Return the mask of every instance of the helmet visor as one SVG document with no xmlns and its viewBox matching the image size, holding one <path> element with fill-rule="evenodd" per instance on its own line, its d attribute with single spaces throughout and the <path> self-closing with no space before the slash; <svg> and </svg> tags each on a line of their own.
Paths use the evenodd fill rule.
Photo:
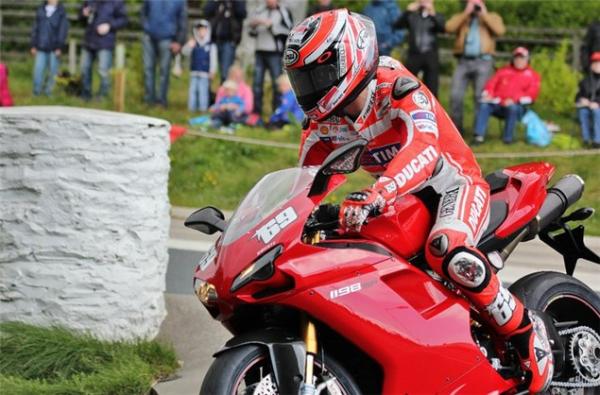
<svg viewBox="0 0 600 395">
<path fill-rule="evenodd" d="M 310 69 L 287 69 L 287 73 L 300 105 L 315 105 L 313 97 L 317 94 L 329 89 L 338 83 L 341 77 L 338 74 L 338 70 L 334 64 L 323 64 Z M 313 101 L 312 104 L 308 102 Z"/>
</svg>

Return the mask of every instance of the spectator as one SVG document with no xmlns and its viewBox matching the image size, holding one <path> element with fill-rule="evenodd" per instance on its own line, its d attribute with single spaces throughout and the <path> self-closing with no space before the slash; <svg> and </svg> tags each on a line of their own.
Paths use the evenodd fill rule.
<svg viewBox="0 0 600 395">
<path fill-rule="evenodd" d="M 242 35 L 243 20 L 247 17 L 246 0 L 209 0 L 204 7 L 204 13 L 206 17 L 210 19 L 212 28 L 212 37 L 218 49 L 218 60 L 220 73 L 221 83 L 223 82 L 228 74 L 229 69 L 234 62 L 236 47 L 240 42 Z"/>
<path fill-rule="evenodd" d="M 46 95 L 51 94 L 55 81 L 59 66 L 59 58 L 66 41 L 69 25 L 66 13 L 62 4 L 57 0 L 48 0 L 37 9 L 33 25 L 31 36 L 31 52 L 35 57 L 35 61 L 33 73 L 33 95 L 40 95 L 43 90 Z"/>
<path fill-rule="evenodd" d="M 8 107 L 14 105 L 12 97 L 10 92 L 9 85 L 9 80 L 8 76 L 9 74 L 7 66 L 3 63 L 0 63 L 0 107 Z"/>
<path fill-rule="evenodd" d="M 579 90 L 576 97 L 576 101 L 578 116 L 581 128 L 582 136 L 585 145 L 595 148 L 600 148 L 600 50 L 592 54 L 589 61 L 590 64 L 589 71 L 579 85 Z"/>
<path fill-rule="evenodd" d="M 245 81 L 243 69 L 238 65 L 234 64 L 234 65 L 230 67 L 227 79 L 234 81 L 237 85 L 237 90 L 236 95 L 240 97 L 244 103 L 244 114 L 249 116 L 252 112 L 253 108 L 253 94 L 251 89 Z M 222 85 L 217 92 L 215 101 L 218 102 L 225 94 L 225 89 Z"/>
<path fill-rule="evenodd" d="M 191 56 L 190 65 L 190 80 L 188 100 L 188 109 L 191 111 L 205 111 L 209 108 L 210 94 L 210 80 L 214 77 L 217 67 L 217 50 L 215 45 L 211 41 L 211 36 L 210 25 L 207 20 L 202 19 L 194 24 L 193 31 L 193 35 L 182 49 L 183 56 Z"/>
<path fill-rule="evenodd" d="M 589 71 L 591 55 L 596 52 L 600 52 L 600 21 L 596 20 L 589 26 L 583 40 L 580 53 L 581 59 L 581 65 L 584 72 Z"/>
<path fill-rule="evenodd" d="M 100 77 L 100 85 L 98 96 L 107 97 L 110 87 L 110 72 L 116 39 L 116 31 L 126 26 L 128 22 L 124 0 L 92 0 L 84 1 L 80 11 L 79 17 L 86 25 L 83 43 L 81 64 L 82 78 L 82 97 L 88 101 L 92 96 L 92 68 L 94 60 L 98 59 L 98 73 Z"/>
<path fill-rule="evenodd" d="M 540 77 L 529 65 L 529 51 L 523 47 L 518 47 L 513 52 L 513 58 L 511 64 L 500 69 L 495 74 L 486 84 L 481 97 L 482 102 L 476 115 L 474 145 L 483 143 L 490 115 L 494 115 L 505 119 L 503 142 L 510 145 L 513 141 L 513 135 L 516 124 L 525 113 L 525 106 L 530 104 L 538 97 L 540 86 Z"/>
<path fill-rule="evenodd" d="M 280 98 L 275 81 L 281 75 L 282 69 L 282 56 L 287 36 L 292 26 L 292 17 L 290 11 L 285 7 L 279 4 L 279 0 L 265 0 L 265 6 L 259 8 L 250 20 L 250 35 L 256 38 L 254 79 L 253 80 L 254 110 L 259 116 L 262 115 L 262 106 L 264 78 L 267 68 L 271 77 L 273 94 L 272 101 L 272 108 L 273 110 L 279 106 Z"/>
<path fill-rule="evenodd" d="M 456 35 L 453 52 L 458 59 L 458 64 L 455 70 L 451 86 L 450 109 L 452 120 L 461 133 L 464 134 L 463 123 L 463 102 L 468 83 L 472 81 L 474 89 L 475 108 L 477 112 L 481 92 L 485 83 L 490 77 L 493 71 L 493 56 L 495 49 L 495 38 L 504 34 L 505 28 L 501 17 L 497 13 L 488 12 L 483 0 L 466 0 L 466 6 L 462 12 L 451 17 L 446 24 L 446 31 Z"/>
<path fill-rule="evenodd" d="M 187 10 L 186 1 L 182 0 L 157 1 L 149 0 L 144 0 L 142 8 L 142 26 L 145 33 L 142 40 L 143 48 L 144 79 L 145 91 L 144 101 L 149 104 L 157 104 L 166 107 L 168 103 L 167 97 L 168 93 L 171 63 L 173 55 L 179 53 L 182 45 L 186 42 L 187 28 Z M 155 71 L 158 59 L 159 71 L 159 93 L 156 97 Z"/>
<path fill-rule="evenodd" d="M 403 31 L 394 27 L 395 23 L 401 15 L 400 9 L 395 1 L 383 0 L 372 0 L 364 7 L 363 14 L 372 19 L 376 27 L 376 31 L 379 53 L 380 56 L 389 56 L 393 48 L 398 45 L 403 41 L 404 35 Z"/>
<path fill-rule="evenodd" d="M 273 114 L 271 115 L 268 126 L 269 129 L 278 129 L 289 123 L 294 122 L 300 123 L 304 119 L 304 114 L 296 99 L 295 95 L 293 91 L 288 77 L 283 73 L 277 80 L 278 89 L 281 94 L 281 105 L 277 107 Z M 289 118 L 291 114 L 292 119 Z"/>
<path fill-rule="evenodd" d="M 308 10 L 307 16 L 313 15 L 322 12 L 332 10 L 335 8 L 332 3 L 332 0 L 318 0 L 310 6 Z"/>
<path fill-rule="evenodd" d="M 231 80 L 226 80 L 223 84 L 224 94 L 210 109 L 213 127 L 217 128 L 225 126 L 226 127 L 236 123 L 243 123 L 245 119 L 244 108 L 244 103 L 241 97 L 237 95 L 237 84 Z"/>
<path fill-rule="evenodd" d="M 407 5 L 407 12 L 403 13 L 396 23 L 395 28 L 408 29 L 408 40 L 409 48 L 405 65 L 410 72 L 416 75 L 421 71 L 423 74 L 422 80 L 432 93 L 437 96 L 439 83 L 439 58 L 438 51 L 437 34 L 445 31 L 445 21 L 444 16 L 436 13 L 434 6 L 434 0 L 418 0 Z"/>
</svg>

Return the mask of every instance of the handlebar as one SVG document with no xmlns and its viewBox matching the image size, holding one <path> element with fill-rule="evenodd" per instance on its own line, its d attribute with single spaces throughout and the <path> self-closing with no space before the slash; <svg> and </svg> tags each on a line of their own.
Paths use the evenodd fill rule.
<svg viewBox="0 0 600 395">
<path fill-rule="evenodd" d="M 339 219 L 340 206 L 336 204 L 322 204 L 311 215 L 308 219 L 305 225 L 305 231 L 309 232 L 322 231 L 330 231 L 338 229 L 340 228 Z"/>
</svg>

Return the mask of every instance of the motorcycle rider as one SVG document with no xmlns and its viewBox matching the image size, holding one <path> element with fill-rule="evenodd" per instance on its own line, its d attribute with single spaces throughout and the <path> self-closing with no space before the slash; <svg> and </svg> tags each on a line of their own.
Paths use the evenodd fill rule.
<svg viewBox="0 0 600 395">
<path fill-rule="evenodd" d="M 435 223 L 430 233 L 425 250 L 426 259 L 433 270 L 457 286 L 498 334 L 510 340 L 517 350 L 532 393 L 548 388 L 553 372 L 553 359 L 544 323 L 536 314 L 527 310 L 499 281 L 486 257 L 476 246 L 489 221 L 490 192 L 473 154 L 448 116 L 431 92 L 397 61 L 389 57 L 378 57 L 375 27 L 369 18 L 342 9 L 311 15 L 290 32 L 284 53 L 283 62 L 297 98 L 307 117 L 304 122 L 300 156 L 301 166 L 319 165 L 334 148 L 361 137 L 369 140 L 361 161 L 362 167 L 378 179 L 372 187 L 348 195 L 340 207 L 340 221 L 343 231 L 358 232 L 369 216 L 390 210 L 395 200 L 403 195 L 429 188 L 440 196 Z"/>
</svg>

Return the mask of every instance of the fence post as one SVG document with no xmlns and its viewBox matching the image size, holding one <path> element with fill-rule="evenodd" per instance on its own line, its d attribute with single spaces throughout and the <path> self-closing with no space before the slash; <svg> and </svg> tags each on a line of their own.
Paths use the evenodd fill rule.
<svg viewBox="0 0 600 395">
<path fill-rule="evenodd" d="M 573 56 L 572 61 L 572 66 L 574 70 L 580 70 L 580 65 L 581 67 L 580 60 L 581 38 L 577 32 L 573 32 L 572 41 L 573 48 L 572 55 Z"/>
<path fill-rule="evenodd" d="M 68 54 L 68 64 L 69 72 L 71 76 L 75 75 L 77 71 L 77 40 L 73 39 L 69 39 Z"/>
<path fill-rule="evenodd" d="M 113 100 L 114 106 L 116 111 L 121 112 L 125 111 L 125 83 L 126 79 L 125 60 L 125 46 L 122 42 L 116 45 L 115 56 L 114 83 Z"/>
</svg>

